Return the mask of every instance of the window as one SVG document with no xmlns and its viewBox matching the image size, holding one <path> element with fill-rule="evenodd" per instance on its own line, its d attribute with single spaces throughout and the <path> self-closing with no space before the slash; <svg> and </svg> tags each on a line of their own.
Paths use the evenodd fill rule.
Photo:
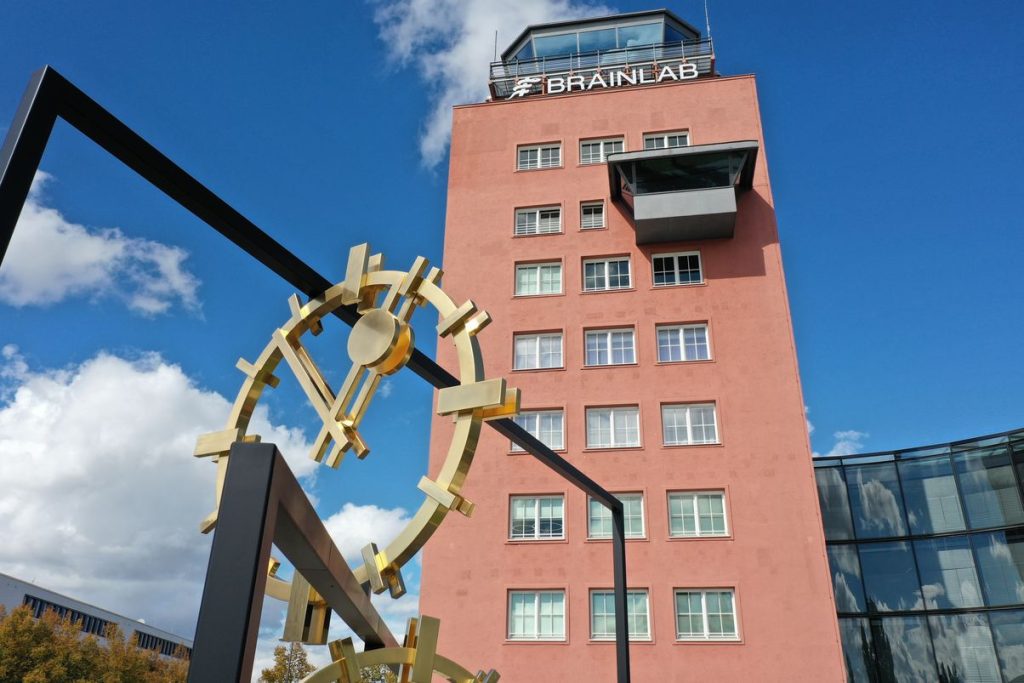
<svg viewBox="0 0 1024 683">
<path fill-rule="evenodd" d="M 669 148 L 689 146 L 689 139 L 688 132 L 684 131 L 648 134 L 644 135 L 644 149 L 647 150 Z"/>
<path fill-rule="evenodd" d="M 639 429 L 639 409 L 635 406 L 629 407 L 603 408 L 586 408 L 587 432 L 587 448 L 611 448 L 634 447 L 640 446 Z"/>
<path fill-rule="evenodd" d="M 610 259 L 592 259 L 584 261 L 584 291 L 595 291 L 631 288 L 630 263 L 628 256 Z"/>
<path fill-rule="evenodd" d="M 516 423 L 551 449 L 556 450 L 564 449 L 564 416 L 562 410 L 545 410 L 541 411 L 523 411 L 517 416 L 513 418 Z M 523 449 L 513 443 L 512 450 L 521 452 Z"/>
<path fill-rule="evenodd" d="M 610 330 L 588 331 L 585 335 L 585 365 L 592 366 L 631 364 L 636 363 L 634 329 L 621 329 L 617 330 Z"/>
<path fill-rule="evenodd" d="M 645 538 L 643 504 L 643 496 L 639 492 L 629 494 L 614 494 L 622 502 L 624 507 L 625 538 Z M 595 539 L 610 539 L 613 535 L 612 518 L 611 511 L 598 501 L 588 498 L 588 538 Z"/>
<path fill-rule="evenodd" d="M 723 492 L 677 492 L 669 494 L 669 522 L 670 536 L 681 537 L 728 536 Z"/>
<path fill-rule="evenodd" d="M 516 264 L 516 279 L 515 294 L 519 296 L 553 294 L 560 294 L 562 290 L 562 263 L 539 263 L 537 264 Z"/>
<path fill-rule="evenodd" d="M 560 233 L 562 229 L 560 207 L 545 207 L 539 208 L 516 209 L 516 216 L 515 235 L 530 235 Z"/>
<path fill-rule="evenodd" d="M 557 144 L 552 145 L 520 146 L 517 153 L 517 170 L 526 170 L 561 167 L 561 147 Z"/>
<path fill-rule="evenodd" d="M 733 590 L 686 590 L 675 591 L 677 640 L 729 640 L 738 638 L 734 594 Z"/>
<path fill-rule="evenodd" d="M 604 206 L 603 202 L 581 203 L 581 229 L 593 229 L 605 227 Z"/>
<path fill-rule="evenodd" d="M 615 636 L 615 615 L 614 592 L 609 590 L 591 591 L 591 639 L 598 640 L 613 640 Z M 644 590 L 627 590 L 627 614 L 628 634 L 630 640 L 647 640 L 651 639 L 648 591 Z"/>
<path fill-rule="evenodd" d="M 686 252 L 674 254 L 657 254 L 652 256 L 653 268 L 654 286 L 668 286 L 698 284 L 703 282 L 699 252 Z"/>
<path fill-rule="evenodd" d="M 509 600 L 508 639 L 513 640 L 565 640 L 565 598 L 564 591 L 557 591 L 510 591 Z"/>
<path fill-rule="evenodd" d="M 658 362 L 675 362 L 705 360 L 710 358 L 707 324 L 693 324 L 687 325 L 657 326 Z"/>
<path fill-rule="evenodd" d="M 562 367 L 562 333 L 545 333 L 543 334 L 520 334 L 514 335 L 514 370 L 558 368 Z"/>
<path fill-rule="evenodd" d="M 515 496 L 510 499 L 510 525 L 509 538 L 514 540 L 533 539 L 560 539 L 564 537 L 563 521 L 564 517 L 563 495 L 540 497 Z"/>
<path fill-rule="evenodd" d="M 624 146 L 623 138 L 581 141 L 580 146 L 580 164 L 589 164 L 604 163 L 609 154 L 619 153 L 623 152 Z"/>
<path fill-rule="evenodd" d="M 715 404 L 675 404 L 677 405 L 662 405 L 663 439 L 665 445 L 689 445 L 718 443 Z"/>
</svg>

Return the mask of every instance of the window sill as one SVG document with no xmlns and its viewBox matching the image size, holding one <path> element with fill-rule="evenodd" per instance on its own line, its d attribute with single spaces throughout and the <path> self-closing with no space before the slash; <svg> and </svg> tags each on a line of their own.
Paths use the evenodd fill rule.
<svg viewBox="0 0 1024 683">
<path fill-rule="evenodd" d="M 592 232 L 607 231 L 609 226 L 599 226 L 601 227 L 582 228 L 584 227 L 579 228 L 577 232 Z"/>
<path fill-rule="evenodd" d="M 585 539 L 585 543 L 595 543 L 600 544 L 613 542 L 613 538 L 611 536 L 607 537 L 588 537 Z M 624 540 L 628 543 L 633 542 L 650 542 L 650 538 L 646 536 L 638 537 L 631 537 L 627 536 Z"/>
<path fill-rule="evenodd" d="M 565 646 L 569 644 L 568 640 L 564 638 L 562 639 L 512 639 L 506 638 L 503 645 L 552 645 L 552 644 Z"/>
<path fill-rule="evenodd" d="M 586 295 L 601 294 L 624 292 L 636 292 L 636 287 L 627 287 L 625 288 L 595 289 L 596 290 L 583 290 L 579 293 Z"/>
<path fill-rule="evenodd" d="M 638 446 L 620 446 L 598 447 L 586 447 L 581 451 L 585 453 L 601 453 L 619 451 L 640 451 L 644 450 L 644 446 L 640 445 Z"/>
<path fill-rule="evenodd" d="M 656 361 L 654 365 L 658 366 L 692 365 L 710 364 L 715 362 L 717 358 L 711 358 L 707 359 L 688 360 L 672 361 Z"/>
<path fill-rule="evenodd" d="M 743 644 L 744 641 L 741 638 L 737 637 L 735 638 L 698 639 L 676 639 L 674 642 L 675 645 L 722 645 L 720 644 L 736 645 Z"/>
<path fill-rule="evenodd" d="M 614 637 L 589 638 L 588 644 L 593 645 L 614 645 L 617 641 Z M 650 637 L 639 638 L 629 637 L 628 640 L 631 645 L 654 645 L 655 641 Z"/>
<path fill-rule="evenodd" d="M 510 456 L 515 456 L 530 455 L 530 453 L 524 450 L 509 450 L 506 454 Z M 550 450 L 555 453 L 560 454 L 565 454 L 568 452 L 566 448 L 561 448 L 557 449 L 551 448 Z"/>
<path fill-rule="evenodd" d="M 553 293 L 531 294 L 513 294 L 513 299 L 526 299 L 541 298 L 564 297 L 566 293 L 561 292 L 559 293 Z"/>
<path fill-rule="evenodd" d="M 563 230 L 558 230 L 560 231 L 554 232 L 535 233 L 521 234 L 512 234 L 514 239 L 530 238 L 539 237 L 545 237 L 556 236 L 565 234 Z"/>
<path fill-rule="evenodd" d="M 516 168 L 514 173 L 529 173 L 541 171 L 547 171 L 560 170 L 565 168 L 565 166 L 561 164 L 557 166 L 552 166 L 533 168 Z"/>
<path fill-rule="evenodd" d="M 640 363 L 636 362 L 630 363 L 617 363 L 613 364 L 591 365 L 586 365 L 580 366 L 580 370 L 603 369 L 625 367 L 638 367 Z"/>
<path fill-rule="evenodd" d="M 537 545 L 560 544 L 568 543 L 568 538 L 564 536 L 560 538 L 550 538 L 544 539 L 540 538 L 526 539 L 506 539 L 505 544 L 510 546 L 517 545 Z"/>
<path fill-rule="evenodd" d="M 536 368 L 512 369 L 511 372 L 516 373 L 532 373 L 553 372 L 564 371 L 566 367 L 562 367 L 550 368 Z"/>
<path fill-rule="evenodd" d="M 668 449 L 698 448 L 718 448 L 724 446 L 720 441 L 715 443 L 697 444 L 662 444 L 661 448 Z"/>
<path fill-rule="evenodd" d="M 734 539 L 733 535 L 729 534 L 730 535 L 718 535 L 696 536 L 674 536 L 670 535 L 665 539 L 670 542 L 712 541 L 733 541 Z"/>
<path fill-rule="evenodd" d="M 653 291 L 678 288 L 695 287 L 706 287 L 709 283 L 705 280 L 700 282 L 659 285 L 652 285 L 649 289 Z"/>
</svg>

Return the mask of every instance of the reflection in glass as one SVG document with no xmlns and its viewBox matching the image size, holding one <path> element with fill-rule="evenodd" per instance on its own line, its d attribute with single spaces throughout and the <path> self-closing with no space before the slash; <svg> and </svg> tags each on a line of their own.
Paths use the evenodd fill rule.
<svg viewBox="0 0 1024 683">
<path fill-rule="evenodd" d="M 871 683 L 877 680 L 873 664 L 874 656 L 871 650 L 870 635 L 867 619 L 844 618 L 839 620 L 842 647 L 846 668 L 848 683 Z"/>
<path fill-rule="evenodd" d="M 964 529 L 964 521 L 951 463 L 947 455 L 938 458 L 901 461 L 898 465 L 910 528 L 913 534 L 926 534 Z"/>
<path fill-rule="evenodd" d="M 623 26 L 618 29 L 619 39 L 619 47 L 625 47 L 644 46 L 663 42 L 663 26 L 660 22 L 639 25 L 627 26 Z"/>
<path fill-rule="evenodd" d="M 879 673 L 878 681 L 939 681 L 936 671 L 929 631 L 923 617 L 894 618 L 874 619 L 871 623 L 872 644 Z"/>
<path fill-rule="evenodd" d="M 939 609 L 977 607 L 983 604 L 979 582 L 969 542 L 966 536 L 915 541 L 914 545 L 922 586 L 926 609 Z"/>
<path fill-rule="evenodd" d="M 846 475 L 849 488 L 850 501 L 856 531 L 858 538 L 874 538 L 907 535 L 907 527 L 894 463 L 882 463 L 847 468 Z"/>
<path fill-rule="evenodd" d="M 905 542 L 867 543 L 860 546 L 860 557 L 866 596 L 868 612 L 881 612 L 911 610 L 919 610 L 923 608 L 913 554 L 909 543 Z"/>
<path fill-rule="evenodd" d="M 981 528 L 1014 524 L 1024 522 L 1024 514 L 1008 452 L 1005 446 L 955 454 L 954 463 L 964 500 L 968 520 L 972 528 Z"/>
<path fill-rule="evenodd" d="M 940 680 L 968 683 L 978 682 L 1001 681 L 987 617 L 983 614 L 952 615 L 932 616 L 928 618 L 931 629 L 935 655 L 939 670 Z"/>
<path fill-rule="evenodd" d="M 828 546 L 828 555 L 838 612 L 865 612 L 864 592 L 856 546 L 851 545 Z"/>
<path fill-rule="evenodd" d="M 1024 679 L 1024 610 L 991 612 L 989 616 L 992 631 L 998 651 L 1000 668 L 1005 681 L 1016 683 Z"/>
<path fill-rule="evenodd" d="M 816 468 L 815 471 L 819 501 L 822 513 L 825 537 L 829 540 L 853 539 L 853 532 L 851 515 L 847 493 L 846 483 L 841 467 Z"/>
<path fill-rule="evenodd" d="M 540 36 L 534 37 L 535 57 L 543 57 L 565 55 L 572 54 L 577 52 L 577 34 L 574 32 L 565 34 L 550 36 Z"/>
<path fill-rule="evenodd" d="M 1024 530 L 997 532 L 973 536 L 980 572 L 988 604 L 994 606 L 1024 603 Z"/>
<path fill-rule="evenodd" d="M 586 52 L 611 50 L 616 48 L 616 29 L 613 28 L 588 31 L 581 31 L 579 34 L 579 51 L 584 53 Z"/>
</svg>

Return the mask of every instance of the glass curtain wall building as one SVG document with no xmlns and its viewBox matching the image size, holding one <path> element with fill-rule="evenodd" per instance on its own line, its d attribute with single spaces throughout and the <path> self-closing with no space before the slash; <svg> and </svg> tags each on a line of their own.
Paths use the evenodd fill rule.
<svg viewBox="0 0 1024 683">
<path fill-rule="evenodd" d="M 848 677 L 851 683 L 885 681 L 995 682 L 1024 683 L 1024 509 L 1021 483 L 1024 478 L 1024 429 L 999 435 L 897 452 L 816 459 L 815 471 Z"/>
</svg>

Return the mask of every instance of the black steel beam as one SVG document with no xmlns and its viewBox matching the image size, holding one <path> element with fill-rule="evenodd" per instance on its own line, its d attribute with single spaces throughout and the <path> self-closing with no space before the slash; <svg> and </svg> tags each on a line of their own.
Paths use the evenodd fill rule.
<svg viewBox="0 0 1024 683">
<path fill-rule="evenodd" d="M 178 203 L 307 296 L 314 297 L 333 284 L 309 266 L 176 164 L 51 67 L 47 65 L 33 74 L 0 152 L 0 265 L 3 260 L 56 119 L 63 119 Z M 489 422 L 494 428 L 563 477 L 610 509 L 615 520 L 623 517 L 622 505 L 616 498 L 574 466 L 509 419 Z M 437 389 L 455 386 L 458 380 L 419 350 L 415 350 L 407 366 Z M 628 683 L 628 641 L 622 641 L 619 632 L 625 628 L 626 613 L 619 610 L 616 614 L 619 663 L 619 683 Z M 615 592 L 625 600 L 625 548 L 615 544 Z M 351 326 L 359 317 L 353 306 L 338 309 L 337 316 Z M 622 666 L 623 655 L 626 659 L 624 678 Z"/>
</svg>

